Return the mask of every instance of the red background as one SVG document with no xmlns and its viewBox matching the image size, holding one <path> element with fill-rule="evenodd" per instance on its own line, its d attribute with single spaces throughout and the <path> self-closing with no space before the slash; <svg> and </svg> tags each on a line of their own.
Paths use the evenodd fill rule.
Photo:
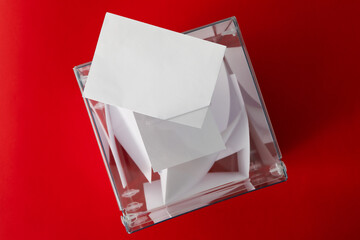
<svg viewBox="0 0 360 240">
<path fill-rule="evenodd" d="M 314 0 L 292 1 L 287 0 L 183 1 L 99 1 L 0 0 L 0 222 L 0 239 L 227 239 L 231 238 L 272 239 L 352 239 L 358 236 L 359 199 L 359 133 L 360 112 L 359 83 L 359 6 L 356 1 Z M 91 61 L 104 15 L 107 11 L 180 32 L 233 16 L 237 16 L 283 155 L 283 159 L 288 168 L 289 181 L 232 199 L 168 221 L 131 235 L 127 234 L 120 221 L 120 215 L 72 69 L 76 65 Z"/>
</svg>

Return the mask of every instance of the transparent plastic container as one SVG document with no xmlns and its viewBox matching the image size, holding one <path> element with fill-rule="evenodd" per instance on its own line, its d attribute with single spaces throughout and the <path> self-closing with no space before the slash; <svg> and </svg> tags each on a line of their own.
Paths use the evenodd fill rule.
<svg viewBox="0 0 360 240">
<path fill-rule="evenodd" d="M 183 173 L 170 179 L 167 185 L 161 182 L 161 174 L 152 172 L 151 183 L 145 176 L 138 163 L 133 160 L 122 145 L 119 136 L 114 131 L 119 123 L 109 121 L 112 111 L 110 106 L 100 102 L 84 98 L 85 103 L 114 192 L 122 215 L 121 219 L 127 231 L 131 233 L 188 212 L 249 192 L 288 180 L 285 166 L 281 159 L 281 155 L 250 60 L 235 17 L 233 17 L 183 33 L 188 35 L 227 46 L 223 63 L 224 68 L 223 73 L 218 76 L 227 87 L 222 89 L 222 106 L 218 106 L 216 120 L 227 148 L 216 155 L 194 160 L 179 166 Z M 91 65 L 90 62 L 75 67 L 74 70 L 81 92 L 83 92 Z M 171 189 L 170 180 L 176 183 Z M 170 174 L 174 169 L 169 169 Z"/>
</svg>

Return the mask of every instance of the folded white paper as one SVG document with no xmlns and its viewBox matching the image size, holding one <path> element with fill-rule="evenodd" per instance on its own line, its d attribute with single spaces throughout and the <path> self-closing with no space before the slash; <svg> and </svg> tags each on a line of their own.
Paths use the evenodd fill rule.
<svg viewBox="0 0 360 240">
<path fill-rule="evenodd" d="M 221 45 L 164 29 L 112 14 L 107 13 L 105 17 L 83 95 L 84 97 L 128 109 L 135 112 L 164 120 L 168 120 L 200 128 L 204 122 L 207 111 L 201 109 L 209 106 L 226 47 Z M 196 117 L 187 117 L 183 114 L 195 114 Z"/>
<path fill-rule="evenodd" d="M 115 137 L 131 157 L 150 183 L 144 184 L 147 208 L 151 209 L 181 200 L 226 183 L 248 179 L 250 155 L 249 130 L 248 119 L 238 81 L 236 75 L 249 79 L 251 75 L 249 68 L 241 69 L 241 74 L 233 73 L 227 61 L 223 61 L 226 47 L 217 44 L 107 13 L 104 21 L 83 95 L 84 97 L 96 100 L 107 104 L 106 113 L 107 124 L 111 125 L 109 132 L 110 147 L 116 155 Z M 208 173 L 214 162 L 237 152 L 239 171 L 228 173 Z M 126 180 L 120 160 L 114 157 L 124 186 Z M 161 180 L 151 183 L 152 170 L 159 172 Z M 170 213 L 166 211 L 152 217 L 160 219 Z M 228 48 L 230 57 L 232 52 Z"/>
<path fill-rule="evenodd" d="M 246 99 L 247 105 L 247 112 L 250 120 L 253 124 L 254 129 L 259 133 L 258 136 L 260 137 L 264 144 L 269 143 L 274 141 L 273 137 L 268 127 L 268 124 L 264 114 L 264 110 L 257 91 L 245 54 L 245 50 L 241 47 L 235 47 L 233 48 L 228 48 L 226 52 L 226 58 L 232 70 L 238 77 L 238 81 L 242 88 L 244 94 L 242 97 Z"/>
<path fill-rule="evenodd" d="M 198 128 L 201 128 L 206 116 L 209 107 L 205 107 L 198 110 L 197 110 L 181 115 L 180 116 L 168 119 L 168 121 L 169 121 L 190 126 Z"/>
<path fill-rule="evenodd" d="M 203 124 L 202 128 L 196 128 L 168 121 L 161 121 L 151 124 L 147 124 L 147 123 L 151 117 L 136 113 L 134 114 L 151 163 L 152 168 L 155 172 L 181 164 L 185 163 L 190 161 L 219 151 L 225 149 L 224 143 L 210 110 L 208 110 Z"/>
<path fill-rule="evenodd" d="M 209 173 L 189 190 L 183 194 L 178 196 L 178 198 L 173 198 L 169 203 L 164 203 L 161 197 L 162 186 L 159 180 L 154 181 L 151 183 L 144 183 L 144 192 L 146 204 L 148 210 L 152 210 L 159 207 L 186 199 L 194 196 L 200 193 L 220 186 L 226 184 L 233 182 L 238 182 L 246 180 L 248 177 L 248 175 L 243 175 L 238 172 L 219 172 L 215 173 Z M 210 199 L 216 199 L 213 194 L 219 194 L 220 196 L 227 193 L 229 191 L 220 191 L 218 192 L 214 192 L 208 195 L 211 195 Z M 191 207 L 194 206 L 190 204 Z"/>
<path fill-rule="evenodd" d="M 230 94 L 229 77 L 224 64 L 223 62 L 220 69 L 219 75 L 214 91 L 211 102 L 211 107 L 215 121 L 217 125 L 220 132 L 223 132 L 227 127 L 229 119 L 230 111 Z"/>
<path fill-rule="evenodd" d="M 175 200 L 191 189 L 206 175 L 214 163 L 219 153 L 215 153 L 210 155 L 182 164 L 164 170 L 160 172 L 162 193 L 163 201 L 166 204 Z"/>
<path fill-rule="evenodd" d="M 223 139 L 227 139 L 226 144 L 226 149 L 218 154 L 218 159 L 228 156 L 245 148 L 249 149 L 250 147 L 248 118 L 244 103 L 236 76 L 233 74 L 229 74 L 230 89 L 229 93 L 230 97 L 230 113 L 228 125 L 226 130 L 222 132 Z"/>
<path fill-rule="evenodd" d="M 176 178 L 176 170 L 181 176 L 184 172 L 179 170 L 186 168 L 187 165 L 183 164 L 178 169 L 168 166 L 177 165 L 186 162 L 190 159 L 182 160 L 185 151 L 193 151 L 193 145 L 189 150 L 188 145 L 199 139 L 192 136 L 187 137 L 187 131 L 196 132 L 209 131 L 208 126 L 202 130 L 172 123 L 165 124 L 164 129 L 164 121 L 156 118 L 151 118 L 140 114 L 139 118 L 144 120 L 140 123 L 142 127 L 146 129 L 142 132 L 140 132 L 134 114 L 132 111 L 122 108 L 114 106 L 108 106 L 109 111 L 113 126 L 114 132 L 117 139 L 131 157 L 148 180 L 151 181 L 151 163 L 142 138 L 148 139 L 148 148 L 150 152 L 157 151 L 162 155 L 167 156 L 174 154 L 170 148 L 165 148 L 159 143 L 155 145 L 158 149 L 153 149 L 156 142 L 163 141 L 168 145 L 170 144 L 177 149 L 179 148 L 177 159 L 179 160 L 174 163 L 172 158 L 162 160 L 168 162 L 170 161 L 174 164 L 167 164 L 161 167 L 165 172 L 169 167 L 170 175 L 169 180 L 173 182 L 172 178 Z M 208 120 L 212 123 L 212 128 L 205 137 L 207 141 L 214 141 L 210 138 L 215 134 L 218 141 L 218 148 L 222 149 L 226 140 L 220 141 L 220 135 L 219 131 L 224 131 L 227 127 L 230 110 L 230 100 L 229 77 L 225 68 L 224 64 L 222 64 L 211 102 L 211 106 L 213 118 Z M 195 166 L 188 164 L 190 168 L 197 171 L 193 174 L 187 174 L 186 178 L 186 182 L 194 182 L 193 177 L 196 179 L 203 177 L 217 158 L 218 154 L 210 154 L 217 150 L 209 146 L 208 151 L 204 151 L 202 156 L 198 155 L 199 151 L 195 148 L 195 153 L 199 158 Z M 163 140 L 153 140 L 159 137 L 157 132 L 146 133 L 150 130 L 164 132 Z M 178 144 L 179 140 L 174 142 L 171 138 L 181 137 L 181 141 L 187 143 L 183 148 Z M 195 118 L 197 113 L 203 111 L 206 116 L 209 107 L 207 107 L 192 113 Z M 170 199 L 173 195 L 171 190 L 166 194 Z M 191 121 L 190 114 L 184 114 L 184 122 L 188 116 Z M 170 183 L 168 188 L 179 189 Z M 181 180 L 182 188 L 186 188 L 185 182 Z M 168 131 L 169 125 L 175 129 Z M 153 155 L 153 161 L 158 160 Z M 176 135 L 179 130 L 181 135 Z M 237 95 L 234 101 L 238 101 Z M 142 137 L 142 133 L 148 135 Z"/>
<path fill-rule="evenodd" d="M 126 151 L 142 172 L 149 182 L 151 182 L 151 177 L 152 173 L 151 164 L 143 142 L 135 119 L 133 112 L 126 109 L 108 105 L 108 107 L 112 125 L 114 126 L 113 131 L 119 143 L 123 146 Z"/>
<path fill-rule="evenodd" d="M 124 168 L 122 165 L 121 161 L 116 144 L 114 133 L 113 125 L 111 119 L 108 107 L 110 106 L 106 105 L 105 106 L 105 112 L 106 122 L 108 133 L 109 139 L 109 143 L 115 162 L 121 181 L 123 187 L 124 189 L 127 185 L 126 174 L 125 176 Z"/>
<path fill-rule="evenodd" d="M 222 139 L 225 144 L 226 148 L 223 150 L 210 155 L 193 160 L 186 163 L 177 165 L 159 172 L 161 179 L 163 202 L 167 204 L 176 200 L 190 190 L 201 180 L 207 175 L 214 162 L 237 152 L 239 172 L 242 176 L 248 176 L 250 161 L 250 152 L 249 131 L 248 118 L 238 82 L 235 75 L 234 75 L 226 62 L 222 65 L 212 99 L 210 108 L 218 128 L 221 132 Z"/>
</svg>

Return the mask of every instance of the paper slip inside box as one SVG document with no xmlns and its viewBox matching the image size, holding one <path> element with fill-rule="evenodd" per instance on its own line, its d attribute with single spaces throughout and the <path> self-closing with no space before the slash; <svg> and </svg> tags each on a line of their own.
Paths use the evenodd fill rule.
<svg viewBox="0 0 360 240">
<path fill-rule="evenodd" d="M 217 44 L 154 26 L 112 14 L 107 13 L 100 34 L 83 96 L 87 98 L 128 109 L 132 111 L 163 120 L 168 120 L 199 128 L 201 127 L 207 111 L 203 109 L 209 106 L 226 47 L 222 45 Z"/>
<path fill-rule="evenodd" d="M 139 128 L 141 136 L 130 144 L 131 139 L 125 139 L 126 134 L 118 129 L 114 130 L 120 138 L 136 162 L 149 179 L 151 175 L 149 168 L 149 159 L 152 168 L 155 172 L 208 155 L 226 148 L 209 108 L 223 59 L 226 47 L 224 46 L 140 22 L 112 14 L 107 13 L 105 17 L 83 95 L 85 97 L 124 109 L 137 120 L 130 127 Z M 147 153 L 139 153 L 132 144 L 138 144 L 145 147 Z M 135 131 L 125 131 L 130 134 Z M 112 122 L 116 125 L 121 123 Z"/>
<path fill-rule="evenodd" d="M 196 128 L 183 125 L 168 121 L 162 121 L 156 124 L 150 125 L 146 125 L 146 119 L 150 117 L 139 114 L 135 114 L 135 118 L 137 122 L 144 143 L 152 165 L 152 167 L 155 172 L 187 162 L 219 151 L 225 149 L 225 145 L 214 120 L 211 110 L 208 110 L 202 129 Z"/>
</svg>

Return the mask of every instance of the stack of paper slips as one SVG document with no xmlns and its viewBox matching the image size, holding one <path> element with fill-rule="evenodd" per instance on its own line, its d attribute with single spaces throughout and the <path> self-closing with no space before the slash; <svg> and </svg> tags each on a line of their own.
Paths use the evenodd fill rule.
<svg viewBox="0 0 360 240">
<path fill-rule="evenodd" d="M 86 98 L 105 103 L 106 118 L 111 149 L 116 156 L 116 146 L 114 141 L 115 137 L 139 168 L 149 182 L 144 188 L 157 187 L 152 180 L 152 172 L 160 173 L 161 204 L 167 204 L 208 188 L 223 184 L 230 175 L 208 174 L 210 167 L 218 160 L 239 151 L 239 165 L 245 176 L 248 172 L 249 158 L 249 132 L 248 119 L 236 77 L 229 72 L 223 58 L 226 50 L 225 46 L 171 31 L 108 13 L 107 12 L 101 31 L 83 95 Z M 126 173 L 120 162 L 116 160 L 123 187 L 127 186 Z"/>
</svg>

